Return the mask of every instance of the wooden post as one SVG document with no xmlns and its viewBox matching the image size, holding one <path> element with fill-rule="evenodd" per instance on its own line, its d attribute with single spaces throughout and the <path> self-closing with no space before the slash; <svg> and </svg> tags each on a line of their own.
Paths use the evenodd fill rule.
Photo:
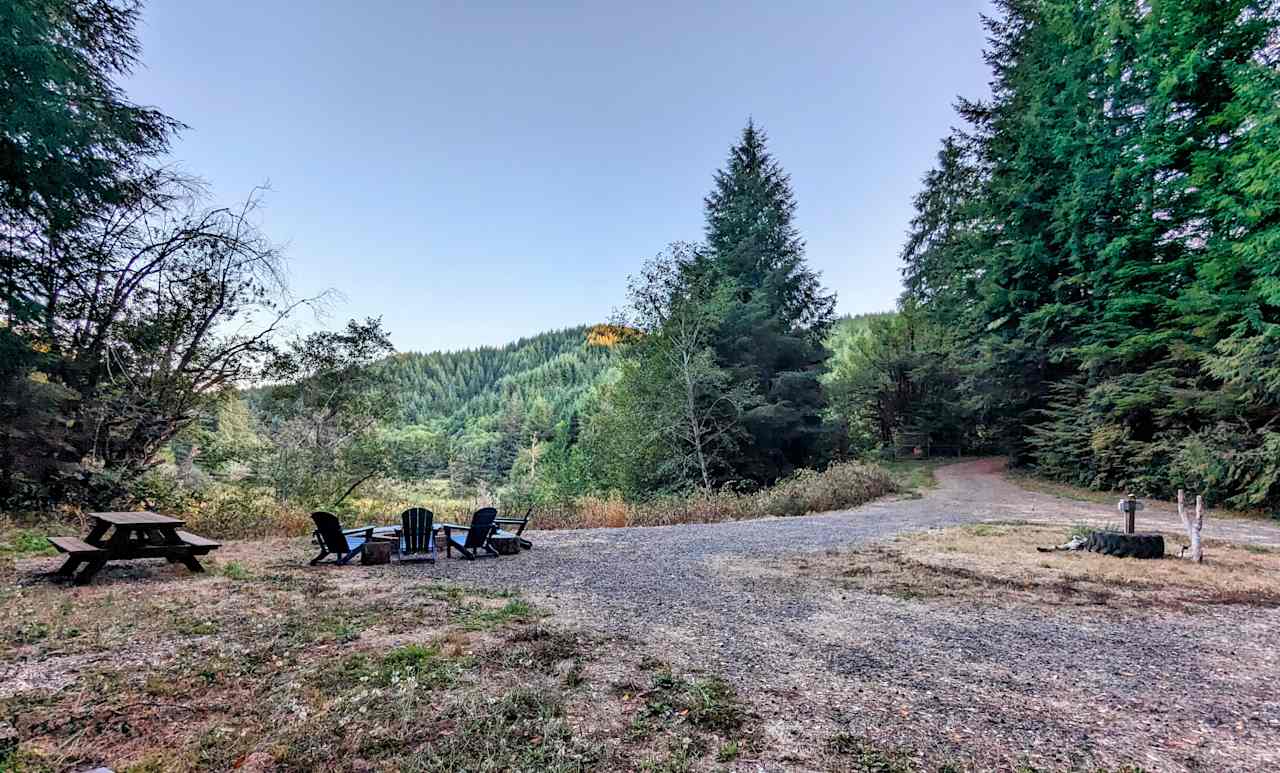
<svg viewBox="0 0 1280 773">
<path fill-rule="evenodd" d="M 1189 559 L 1202 563 L 1203 557 L 1201 534 L 1204 516 L 1204 502 L 1202 494 L 1196 496 L 1194 520 L 1190 514 L 1186 511 L 1184 491 L 1179 488 L 1177 498 L 1178 512 L 1191 542 Z"/>
<path fill-rule="evenodd" d="M 1203 558 L 1201 536 L 1204 517 L 1204 500 L 1202 495 L 1196 495 L 1196 517 L 1194 530 L 1191 536 L 1192 545 L 1191 550 L 1192 554 L 1191 559 L 1197 562 L 1202 562 Z"/>
</svg>

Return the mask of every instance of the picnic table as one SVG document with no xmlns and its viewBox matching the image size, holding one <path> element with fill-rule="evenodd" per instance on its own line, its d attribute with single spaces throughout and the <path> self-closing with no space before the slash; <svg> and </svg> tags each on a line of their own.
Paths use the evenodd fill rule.
<svg viewBox="0 0 1280 773">
<path fill-rule="evenodd" d="M 184 520 L 150 512 L 105 512 L 90 514 L 92 524 L 89 534 L 83 539 L 72 537 L 48 537 L 49 542 L 69 557 L 57 573 L 61 577 L 74 577 L 77 584 L 87 584 L 107 562 L 151 558 L 165 558 L 170 563 L 181 563 L 194 572 L 204 571 L 197 557 L 220 547 L 220 543 L 183 530 Z"/>
</svg>

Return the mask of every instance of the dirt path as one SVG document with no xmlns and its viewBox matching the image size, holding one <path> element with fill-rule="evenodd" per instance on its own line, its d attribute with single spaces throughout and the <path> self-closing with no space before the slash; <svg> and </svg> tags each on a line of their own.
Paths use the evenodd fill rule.
<svg viewBox="0 0 1280 773">
<path fill-rule="evenodd" d="M 940 486 L 935 496 L 950 500 L 958 508 L 967 508 L 984 519 L 1029 520 L 1068 524 L 1083 522 L 1095 525 L 1121 525 L 1122 517 L 1112 505 L 1078 501 L 1025 490 L 1003 476 L 1003 460 L 988 459 L 939 468 L 937 476 Z M 1218 518 L 1211 509 L 1206 515 L 1204 538 L 1280 547 L 1280 523 L 1240 518 Z M 1137 515 L 1138 529 L 1181 533 L 1183 528 L 1175 507 L 1164 503 L 1144 500 L 1145 509 Z"/>
<path fill-rule="evenodd" d="M 938 469 L 938 487 L 919 499 L 886 500 L 845 512 L 793 518 L 688 526 L 535 533 L 536 549 L 517 558 L 472 563 L 442 562 L 429 571 L 463 581 L 521 586 L 564 621 L 612 635 L 687 666 L 726 673 L 767 712 L 764 727 L 779 769 L 823 768 L 811 755 L 838 732 L 924 751 L 933 757 L 1000 769 L 1025 761 L 1047 770 L 1136 763 L 1148 770 L 1280 770 L 1280 609 L 1226 605 L 1193 615 L 1101 609 L 1058 610 L 912 600 L 850 591 L 787 571 L 790 562 L 810 560 L 901 533 L 986 520 L 1050 522 L 1115 521 L 1107 507 L 1026 491 L 1002 477 L 1000 460 L 980 460 Z M 1261 522 L 1210 519 L 1205 536 L 1280 546 L 1280 528 Z M 1143 511 L 1140 522 L 1172 531 L 1178 528 L 1177 516 L 1159 507 Z"/>
</svg>

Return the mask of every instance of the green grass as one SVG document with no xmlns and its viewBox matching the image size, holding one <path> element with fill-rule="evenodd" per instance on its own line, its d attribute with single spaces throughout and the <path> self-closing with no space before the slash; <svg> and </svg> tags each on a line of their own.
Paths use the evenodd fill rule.
<svg viewBox="0 0 1280 773">
<path fill-rule="evenodd" d="M 726 763 L 734 761 L 739 756 L 740 750 L 737 740 L 730 740 L 721 745 L 716 756 L 717 761 L 721 763 Z"/>
<path fill-rule="evenodd" d="M 875 463 L 889 472 L 900 488 L 909 493 L 919 496 L 926 490 L 937 487 L 937 481 L 934 473 L 940 467 L 963 461 L 962 458 L 947 457 L 920 460 L 910 459 L 900 459 L 879 461 Z"/>
<path fill-rule="evenodd" d="M 827 741 L 827 751 L 832 755 L 841 759 L 844 768 L 861 773 L 914 773 L 923 769 L 916 767 L 910 754 L 903 750 L 887 749 L 879 747 L 865 739 L 848 733 L 837 733 Z"/>
<path fill-rule="evenodd" d="M 597 745 L 585 743 L 577 738 L 565 719 L 563 697 L 556 691 L 518 686 L 497 698 L 474 695 L 454 706 L 446 719 L 457 729 L 450 734 L 441 736 L 401 763 L 401 770 L 425 773 L 464 771 L 536 770 L 551 773 L 569 773 L 599 767 L 601 753 Z"/>
<path fill-rule="evenodd" d="M 230 579 L 240 581 L 245 581 L 253 579 L 253 576 L 247 568 L 242 564 L 235 561 L 231 561 L 222 568 L 222 575 Z"/>
<path fill-rule="evenodd" d="M 47 764 L 37 755 L 27 752 L 20 745 L 16 745 L 11 748 L 0 748 L 0 773 L 43 773 L 47 771 L 51 773 L 57 769 Z"/>
<path fill-rule="evenodd" d="M 686 701 L 688 708 L 687 718 L 690 723 L 701 729 L 725 735 L 735 732 L 743 725 L 745 717 L 743 708 L 734 689 L 725 681 L 717 676 L 698 679 L 688 683 L 686 690 Z"/>
<path fill-rule="evenodd" d="M 666 756 L 659 759 L 651 759 L 643 762 L 640 769 L 648 773 L 686 773 L 693 770 L 694 762 L 706 753 L 705 741 L 695 736 L 681 736 L 668 739 Z"/>
<path fill-rule="evenodd" d="M 0 534 L 0 556 L 11 556 L 15 558 L 27 558 L 56 555 L 57 551 L 45 538 L 54 532 L 28 528 L 13 529 L 6 534 Z"/>
<path fill-rule="evenodd" d="M 442 689 L 454 686 L 465 671 L 475 664 L 474 658 L 445 656 L 435 645 L 408 644 L 381 655 L 369 653 L 357 653 L 339 659 L 316 672 L 312 679 L 313 686 L 327 694 L 338 695 L 346 692 L 376 688 L 384 689 L 412 683 L 422 690 Z"/>
<path fill-rule="evenodd" d="M 716 676 L 708 676 L 690 680 L 678 676 L 668 669 L 662 668 L 654 673 L 649 697 L 640 713 L 640 718 L 670 723 L 682 720 L 698 729 L 727 736 L 741 729 L 746 719 L 745 710 L 736 692 L 728 682 Z"/>
<path fill-rule="evenodd" d="M 491 629 L 508 623 L 523 622 L 532 622 L 542 614 L 524 600 L 512 599 L 501 607 L 488 607 L 477 604 L 462 604 L 454 608 L 451 617 L 451 621 L 461 626 L 464 630 L 475 631 Z"/>
<path fill-rule="evenodd" d="M 1086 522 L 1077 522 L 1072 524 L 1069 531 L 1069 538 L 1074 538 L 1078 537 L 1087 538 L 1097 529 Z"/>
</svg>

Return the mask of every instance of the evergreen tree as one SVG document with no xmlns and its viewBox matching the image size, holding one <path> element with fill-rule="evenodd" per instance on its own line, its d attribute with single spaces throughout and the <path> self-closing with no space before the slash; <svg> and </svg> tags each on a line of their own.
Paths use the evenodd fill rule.
<svg viewBox="0 0 1280 773">
<path fill-rule="evenodd" d="M 1220 501 L 1243 506 L 1280 502 L 1280 401 L 1277 397 L 1280 309 L 1275 248 L 1280 211 L 1277 48 L 1278 12 L 1275 0 L 1177 0 L 1147 4 L 1113 0 L 1003 0 L 998 18 L 988 19 L 993 87 L 990 101 L 960 103 L 971 132 L 944 146 L 938 170 L 927 177 L 905 257 L 908 290 L 938 320 L 966 332 L 972 368 L 963 386 L 979 417 L 1004 430 L 1008 450 L 1047 473 L 1085 484 L 1167 494 L 1177 485 L 1194 485 Z"/>
<path fill-rule="evenodd" d="M 135 197 L 150 173 L 144 162 L 165 151 L 172 135 L 182 125 L 155 110 L 132 105 L 114 80 L 132 72 L 140 48 L 134 31 L 138 20 L 138 4 L 91 0 L 10 0 L 0 4 L 0 27 L 7 40 L 0 48 L 0 227 L 5 235 L 0 248 L 0 379 L 40 359 L 31 344 L 39 335 L 41 305 L 38 292 L 30 286 L 51 241 L 64 239 L 104 206 L 118 205 Z"/>
<path fill-rule="evenodd" d="M 851 436 L 863 452 L 894 444 L 899 433 L 926 434 L 934 445 L 973 448 L 982 445 L 958 398 L 959 369 L 952 359 L 955 341 L 952 332 L 930 321 L 913 300 L 907 298 L 897 312 L 869 315 L 842 320 L 831 337 L 832 358 L 830 371 L 823 379 L 833 412 L 848 422 Z"/>
<path fill-rule="evenodd" d="M 726 167 L 716 173 L 714 190 L 705 199 L 708 250 L 691 271 L 702 278 L 734 287 L 732 298 L 723 311 L 713 345 L 718 365 L 728 371 L 730 388 L 749 394 L 740 422 L 751 438 L 738 456 L 735 470 L 740 477 L 766 484 L 798 467 L 822 465 L 840 442 L 838 428 L 824 421 L 825 402 L 819 383 L 827 353 L 822 343 L 833 319 L 834 297 L 822 288 L 818 275 L 805 264 L 803 243 L 793 222 L 796 205 L 788 176 L 767 151 L 765 135 L 750 121 L 731 150 Z"/>
</svg>

